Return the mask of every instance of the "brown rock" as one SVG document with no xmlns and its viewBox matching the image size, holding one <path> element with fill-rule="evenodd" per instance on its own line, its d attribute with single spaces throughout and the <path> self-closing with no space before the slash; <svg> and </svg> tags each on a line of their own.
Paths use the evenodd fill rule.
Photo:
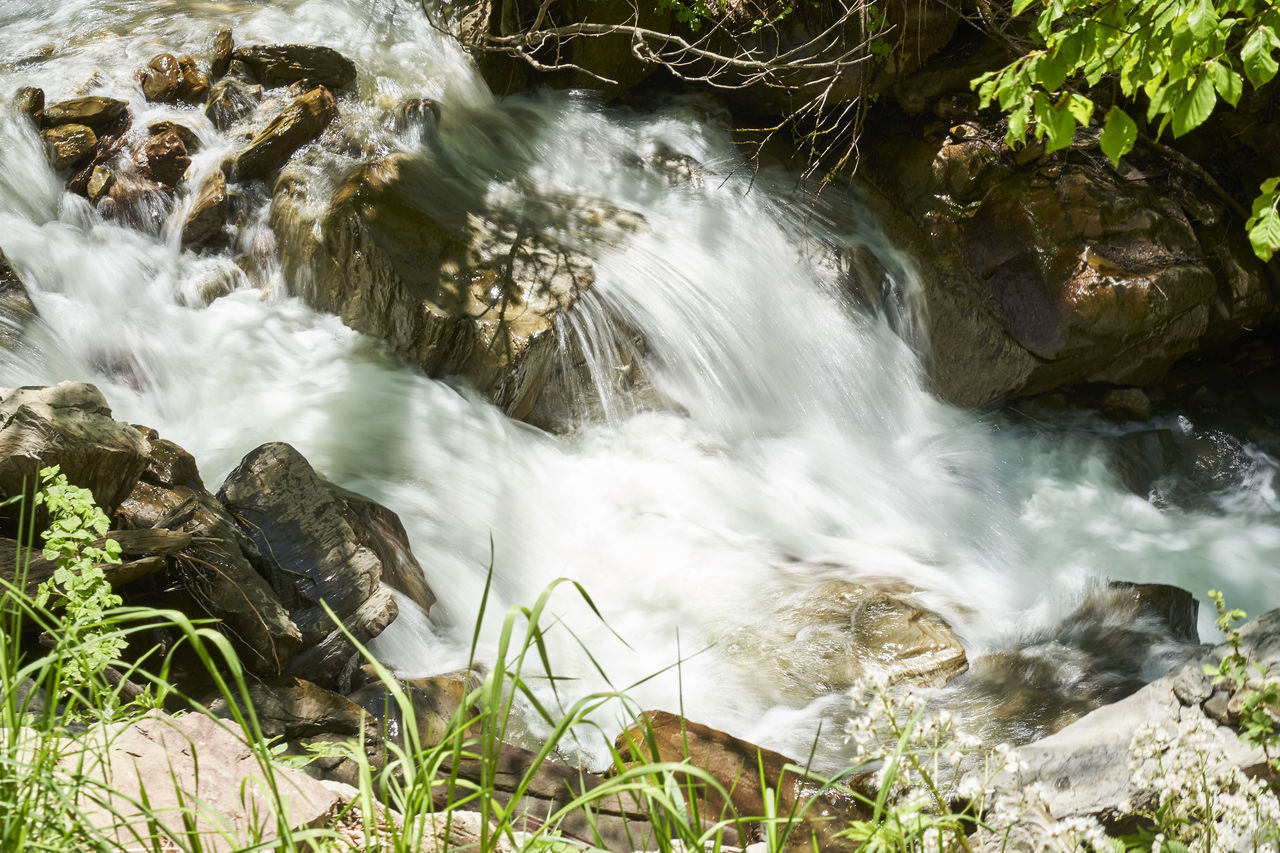
<svg viewBox="0 0 1280 853">
<path fill-rule="evenodd" d="M 241 180 L 263 177 L 284 165 L 299 148 L 316 139 L 338 114 L 336 102 L 330 92 L 322 85 L 298 97 L 287 107 L 237 155 L 234 162 L 235 176 Z"/>
<path fill-rule="evenodd" d="M 1146 393 L 1139 388 L 1115 388 L 1107 391 L 1102 398 L 1102 411 L 1109 416 L 1122 421 L 1145 421 L 1151 418 L 1152 410 L 1152 403 Z"/>
<path fill-rule="evenodd" d="M 305 79 L 332 89 L 348 89 L 354 87 L 356 80 L 356 67 L 336 50 L 324 46 L 285 44 L 281 45 L 252 45 L 239 48 L 233 54 L 234 58 L 243 62 L 251 69 L 257 80 L 268 86 L 287 85 Z"/>
<path fill-rule="evenodd" d="M 95 166 L 92 171 L 86 189 L 86 193 L 91 202 L 97 203 L 110 189 L 115 179 L 114 173 L 108 168 L 101 166 Z"/>
<path fill-rule="evenodd" d="M 623 757 L 639 763 L 658 762 L 686 763 L 707 773 L 729 792 L 729 802 L 703 783 L 687 780 L 700 800 L 700 814 L 715 818 L 757 817 L 769 814 L 792 815 L 804 812 L 788 843 L 788 850 L 856 851 L 860 844 L 837 835 L 854 820 L 864 820 L 869 816 L 853 797 L 833 791 L 818 792 L 822 784 L 791 768 L 803 767 L 803 763 L 666 711 L 644 711 L 637 723 L 617 738 L 614 746 Z M 777 802 L 766 802 L 766 785 Z"/>
<path fill-rule="evenodd" d="M 228 202 L 226 179 L 222 171 L 218 170 L 209 176 L 202 185 L 193 202 L 184 224 L 182 232 L 182 242 L 184 246 L 197 246 L 221 233 L 227 216 Z"/>
<path fill-rule="evenodd" d="M 205 114 L 217 129 L 226 131 L 237 121 L 254 112 L 262 98 L 262 86 L 248 83 L 235 77 L 227 77 L 212 86 L 208 102 L 205 107 Z"/>
<path fill-rule="evenodd" d="M 183 179 L 191 161 L 180 135 L 174 131 L 168 131 L 148 138 L 134 156 L 134 160 L 143 176 L 156 182 L 169 191 L 174 190 Z"/>
<path fill-rule="evenodd" d="M 154 136 L 161 135 L 171 131 L 177 134 L 184 144 L 189 154 L 197 152 L 201 146 L 199 138 L 190 127 L 167 120 L 154 123 L 148 126 L 148 136 Z"/>
<path fill-rule="evenodd" d="M 44 108 L 43 119 L 45 126 L 51 127 L 66 124 L 77 124 L 86 125 L 96 130 L 121 118 L 127 112 L 127 103 L 121 100 L 99 96 L 89 96 L 67 100 Z"/>
<path fill-rule="evenodd" d="M 231 28 L 223 27 L 217 31 L 213 38 L 213 47 L 211 63 L 211 75 L 214 79 L 223 77 L 228 71 L 232 60 L 234 48 L 233 34 Z"/>
<path fill-rule="evenodd" d="M 148 101 L 166 103 L 185 103 L 194 105 L 202 103 L 209 91 L 208 77 L 200 71 L 196 59 L 188 55 L 177 57 L 168 53 L 163 53 L 151 58 L 147 67 L 140 72 L 141 83 L 144 94 Z"/>
<path fill-rule="evenodd" d="M 56 170 L 66 169 L 87 158 L 93 151 L 97 144 L 98 140 L 92 129 L 87 126 L 78 124 L 63 124 L 43 131 L 41 135 L 44 143 L 46 157 Z"/>
<path fill-rule="evenodd" d="M 2 250 L 0 252 L 0 350 L 11 352 L 20 344 L 28 324 L 39 316 L 24 284 L 9 263 Z"/>
<path fill-rule="evenodd" d="M 27 86 L 19 88 L 14 99 L 14 105 L 18 112 L 28 116 L 39 126 L 42 121 L 45 102 L 45 94 L 41 88 Z"/>
</svg>

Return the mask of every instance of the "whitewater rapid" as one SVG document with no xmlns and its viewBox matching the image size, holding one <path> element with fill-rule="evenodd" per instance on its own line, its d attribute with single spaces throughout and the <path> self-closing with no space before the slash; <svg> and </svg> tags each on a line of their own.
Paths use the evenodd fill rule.
<svg viewBox="0 0 1280 853">
<path fill-rule="evenodd" d="M 29 287 L 43 321 L 0 365 L 0 386 L 86 380 L 101 387 L 119 419 L 150 425 L 194 454 L 212 486 L 259 442 L 289 441 L 328 477 L 399 512 L 439 602 L 428 617 L 408 610 L 374 648 L 408 675 L 443 672 L 463 666 L 492 551 L 493 614 L 531 601 L 558 576 L 581 582 L 609 624 L 605 627 L 569 592 L 552 608 L 572 630 L 551 631 L 553 658 L 570 697 L 606 687 L 578 643 L 588 647 L 618 687 L 632 684 L 637 705 L 670 709 L 786 752 L 806 755 L 820 720 L 835 717 L 846 701 L 836 694 L 797 700 L 728 650 L 744 629 L 767 631 L 776 607 L 824 581 L 889 578 L 916 588 L 916 599 L 950 621 L 972 658 L 1049 624 L 1106 579 L 1173 583 L 1200 595 L 1213 585 L 1255 612 L 1280 604 L 1274 461 L 1260 452 L 1233 490 L 1194 509 L 1159 508 L 1123 488 L 1104 440 L 1121 429 L 1086 417 L 1044 425 L 961 411 L 931 397 L 922 375 L 912 262 L 895 253 L 855 196 L 834 191 L 812 209 L 786 172 L 739 173 L 733 141 L 704 101 L 674 100 L 652 114 L 609 108 L 580 93 L 540 93 L 496 103 L 460 49 L 430 27 L 416 4 L 391 0 L 299 0 L 269 4 L 72 0 L 46 5 L 0 0 L 0 246 Z M 274 264 L 263 199 L 227 251 L 182 251 L 174 225 L 147 234 L 104 220 L 46 165 L 35 132 L 8 108 L 19 85 L 41 86 L 50 102 L 85 93 L 129 99 L 136 130 L 165 118 L 191 125 L 203 142 L 193 172 L 212 170 L 238 144 L 214 130 L 200 110 L 145 103 L 132 74 L 160 51 L 206 56 L 211 35 L 231 25 L 238 43 L 315 42 L 340 48 L 360 69 L 359 91 L 338 100 L 346 121 L 377 151 L 414 150 L 417 140 L 389 129 L 385 116 L 404 97 L 430 97 L 441 103 L 440 144 L 490 182 L 491 204 L 518 203 L 519 187 L 600 198 L 645 215 L 649 231 L 596 254 L 596 285 L 561 331 L 600 351 L 593 382 L 579 390 L 591 415 L 558 435 L 511 420 L 462 384 L 423 378 L 376 342 L 303 305 Z M 900 311 L 869 312 L 855 304 L 829 257 L 855 245 L 879 255 Z M 610 372 L 624 369 L 608 345 L 618 316 L 644 336 L 643 372 L 656 394 L 640 397 L 617 391 Z M 703 164 L 703 180 L 679 183 L 619 163 L 676 151 Z M 500 619 L 490 616 L 479 657 L 490 657 Z M 204 306 L 201 292 L 215 285 L 231 292 Z M 235 259 L 248 251 L 262 262 L 247 274 Z M 839 761 L 839 738 L 827 738 L 828 762 Z M 354 162 L 336 158 L 328 177 Z"/>
</svg>

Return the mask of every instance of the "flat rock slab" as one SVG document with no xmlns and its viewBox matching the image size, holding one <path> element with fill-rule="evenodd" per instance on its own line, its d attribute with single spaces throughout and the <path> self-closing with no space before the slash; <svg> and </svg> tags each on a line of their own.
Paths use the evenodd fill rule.
<svg viewBox="0 0 1280 853">
<path fill-rule="evenodd" d="M 198 835 L 202 850 L 214 853 L 236 850 L 276 837 L 278 813 L 293 828 L 318 827 L 330 822 L 344 803 L 340 795 L 299 771 L 273 766 L 274 787 L 269 784 L 258 758 L 242 738 L 207 716 L 196 714 L 174 717 L 154 712 L 113 735 L 103 763 L 86 771 L 88 776 L 105 785 L 103 801 L 86 809 L 88 820 L 114 836 L 124 851 L 147 850 L 162 849 L 179 839 L 187 850 L 192 832 Z M 143 790 L 157 821 L 150 826 L 139 805 Z"/>
</svg>

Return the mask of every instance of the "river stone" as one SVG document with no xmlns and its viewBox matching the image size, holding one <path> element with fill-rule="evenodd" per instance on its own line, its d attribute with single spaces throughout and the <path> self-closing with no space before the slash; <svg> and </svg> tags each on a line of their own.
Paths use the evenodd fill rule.
<svg viewBox="0 0 1280 853">
<path fill-rule="evenodd" d="M 45 103 L 45 94 L 43 90 L 37 87 L 25 86 L 18 89 L 14 98 L 14 107 L 21 114 L 29 116 L 38 127 L 42 122 Z"/>
<path fill-rule="evenodd" d="M 86 194 L 90 201 L 96 203 L 109 191 L 114 180 L 114 173 L 108 168 L 101 166 L 95 166 L 92 171 L 86 189 Z"/>
<path fill-rule="evenodd" d="M 176 131 L 169 130 L 162 133 L 148 137 L 134 155 L 134 161 L 142 176 L 157 183 L 171 193 L 183 180 L 191 162 L 186 146 L 181 137 Z"/>
<path fill-rule="evenodd" d="M 188 126 L 168 120 L 164 120 L 148 125 L 147 130 L 149 136 L 155 136 L 170 132 L 176 133 L 187 148 L 188 153 L 194 153 L 202 147 L 199 138 L 193 130 Z"/>
<path fill-rule="evenodd" d="M 661 711 L 645 711 L 635 724 L 616 738 L 614 747 L 626 763 L 667 762 L 692 766 L 706 772 L 729 793 L 729 806 L 715 791 L 708 791 L 699 804 L 700 814 L 717 817 L 756 817 L 768 814 L 800 815 L 787 846 L 789 850 L 856 851 L 861 844 L 837 835 L 855 820 L 867 820 L 869 811 L 853 797 L 831 789 L 814 795 L 824 784 L 797 771 L 806 764 L 672 713 Z"/>
<path fill-rule="evenodd" d="M 264 775 L 259 756 L 232 727 L 198 712 L 175 717 L 153 710 L 139 720 L 92 742 L 106 741 L 109 745 L 100 763 L 90 756 L 82 770 L 97 794 L 80 804 L 85 820 L 116 840 L 122 850 L 135 850 L 134 839 L 149 837 L 159 829 L 155 850 L 194 846 L 211 853 L 232 853 L 276 838 L 279 820 L 295 830 L 327 826 L 344 806 L 340 797 L 317 780 L 286 766 L 274 765 L 270 782 Z M 144 811 L 138 804 L 145 789 L 148 806 Z"/>
<path fill-rule="evenodd" d="M 43 131 L 41 135 L 43 140 L 47 159 L 54 168 L 60 170 L 69 168 L 89 156 L 94 150 L 97 144 L 97 136 L 89 126 L 78 124 L 63 124 Z"/>
<path fill-rule="evenodd" d="M 233 33 L 231 27 L 222 27 L 214 34 L 212 46 L 212 56 L 210 64 L 210 73 L 212 78 L 219 78 L 224 76 L 229 70 L 234 50 Z"/>
<path fill-rule="evenodd" d="M 830 580 L 780 599 L 773 613 L 762 614 L 757 623 L 734 632 L 724 643 L 730 654 L 750 671 L 762 673 L 761 681 L 779 687 L 779 701 L 803 701 L 849 689 L 857 680 L 882 674 L 891 682 L 941 687 L 969 667 L 964 649 L 944 619 L 912 602 L 906 590 Z"/>
<path fill-rule="evenodd" d="M 407 567 L 412 559 L 406 541 L 377 541 L 393 527 L 383 513 L 353 511 L 342 497 L 351 493 L 335 491 L 292 446 L 281 443 L 269 443 L 252 450 L 228 476 L 219 492 L 219 498 L 250 532 L 250 536 L 268 563 L 268 578 L 289 608 L 308 645 L 325 645 L 318 653 L 308 649 L 307 656 L 326 658 L 347 648 L 322 603 L 350 628 L 361 643 L 378 635 L 397 614 L 393 596 L 381 586 L 385 560 Z M 296 671 L 324 684 L 339 673 L 301 668 Z M 376 526 L 363 523 L 373 517 L 383 523 Z M 351 494 L 352 504 L 365 500 Z M 394 528 L 404 533 L 396 518 Z"/>
<path fill-rule="evenodd" d="M 194 57 L 187 55 L 177 57 L 169 53 L 162 53 L 152 58 L 139 74 L 144 95 L 148 101 L 164 103 L 182 103 L 197 105 L 202 103 L 209 92 L 209 78 L 200 70 Z"/>
<path fill-rule="evenodd" d="M 212 86 L 204 112 L 216 129 L 226 131 L 237 121 L 253 113 L 262 99 L 262 87 L 233 77 L 227 77 Z"/>
<path fill-rule="evenodd" d="M 349 89 L 354 87 L 357 75 L 355 66 L 337 51 L 331 48 L 313 45 L 282 44 L 278 45 L 250 45 L 234 50 L 233 57 L 247 65 L 262 84 L 269 86 L 287 85 L 305 79 L 332 89 Z"/>
<path fill-rule="evenodd" d="M 117 120 L 127 112 L 127 103 L 121 100 L 100 96 L 85 96 L 64 101 L 45 107 L 43 115 L 44 126 L 52 127 L 67 124 L 78 124 L 88 126 L 96 130 Z"/>
<path fill-rule="evenodd" d="M 320 86 L 299 96 L 287 107 L 235 157 L 234 166 L 236 178 L 242 180 L 263 177 L 284 165 L 299 148 L 316 139 L 338 114 L 336 102 L 328 89 Z"/>
<path fill-rule="evenodd" d="M 467 211 L 448 182 L 440 179 L 429 162 L 406 155 L 395 155 L 359 169 L 337 189 L 316 228 L 308 198 L 305 178 L 287 174 L 277 183 L 271 212 L 287 278 L 302 285 L 301 295 L 314 307 L 337 314 L 348 326 L 387 341 L 430 376 L 461 376 L 517 419 L 529 413 L 547 379 L 556 349 L 556 315 L 570 309 L 595 276 L 589 259 L 542 235 L 502 221 L 496 213 Z M 608 225 L 614 219 L 608 210 L 590 213 Z M 577 208 L 586 214 L 594 207 L 585 203 Z"/>
<path fill-rule="evenodd" d="M 226 221 L 228 206 L 227 184 L 224 173 L 220 170 L 215 170 L 202 184 L 185 219 L 182 231 L 182 245 L 187 246 L 197 246 L 220 234 Z"/>
<path fill-rule="evenodd" d="M 106 400 L 95 386 L 84 383 L 64 382 L 54 386 L 0 389 L 0 500 L 22 493 L 24 482 L 29 490 L 38 482 L 40 468 L 58 464 L 70 483 L 89 489 L 102 510 L 110 516 L 130 492 L 145 467 L 150 445 L 133 427 L 115 421 Z"/>
</svg>

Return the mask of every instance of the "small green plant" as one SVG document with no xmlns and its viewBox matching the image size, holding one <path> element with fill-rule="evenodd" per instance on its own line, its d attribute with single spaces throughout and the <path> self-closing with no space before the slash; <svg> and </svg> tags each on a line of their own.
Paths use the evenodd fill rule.
<svg viewBox="0 0 1280 853">
<path fill-rule="evenodd" d="M 1231 650 L 1216 666 L 1205 665 L 1206 674 L 1211 675 L 1215 686 L 1226 683 L 1234 687 L 1236 695 L 1239 699 L 1238 726 L 1241 740 L 1263 750 L 1273 780 L 1280 770 L 1280 735 L 1277 731 L 1277 724 L 1280 720 L 1280 680 L 1269 677 L 1268 669 L 1251 660 L 1243 651 L 1243 643 L 1237 624 L 1246 619 L 1246 612 L 1237 608 L 1227 609 L 1223 593 L 1218 590 L 1210 590 L 1209 595 L 1217 610 L 1216 625 L 1225 634 L 1227 643 Z"/>
<path fill-rule="evenodd" d="M 35 496 L 36 506 L 45 506 L 49 519 L 48 528 L 40 535 L 44 542 L 43 556 L 56 565 L 52 577 L 38 586 L 35 605 L 61 615 L 63 621 L 62 630 L 54 635 L 59 650 L 67 653 L 62 675 L 69 683 L 84 683 L 118 656 L 126 645 L 123 634 L 103 620 L 106 611 L 121 604 L 121 598 L 112 591 L 100 564 L 121 564 L 119 542 L 104 538 L 109 526 L 108 519 L 95 502 L 90 490 L 70 484 L 57 465 L 40 470 L 41 486 Z"/>
</svg>

